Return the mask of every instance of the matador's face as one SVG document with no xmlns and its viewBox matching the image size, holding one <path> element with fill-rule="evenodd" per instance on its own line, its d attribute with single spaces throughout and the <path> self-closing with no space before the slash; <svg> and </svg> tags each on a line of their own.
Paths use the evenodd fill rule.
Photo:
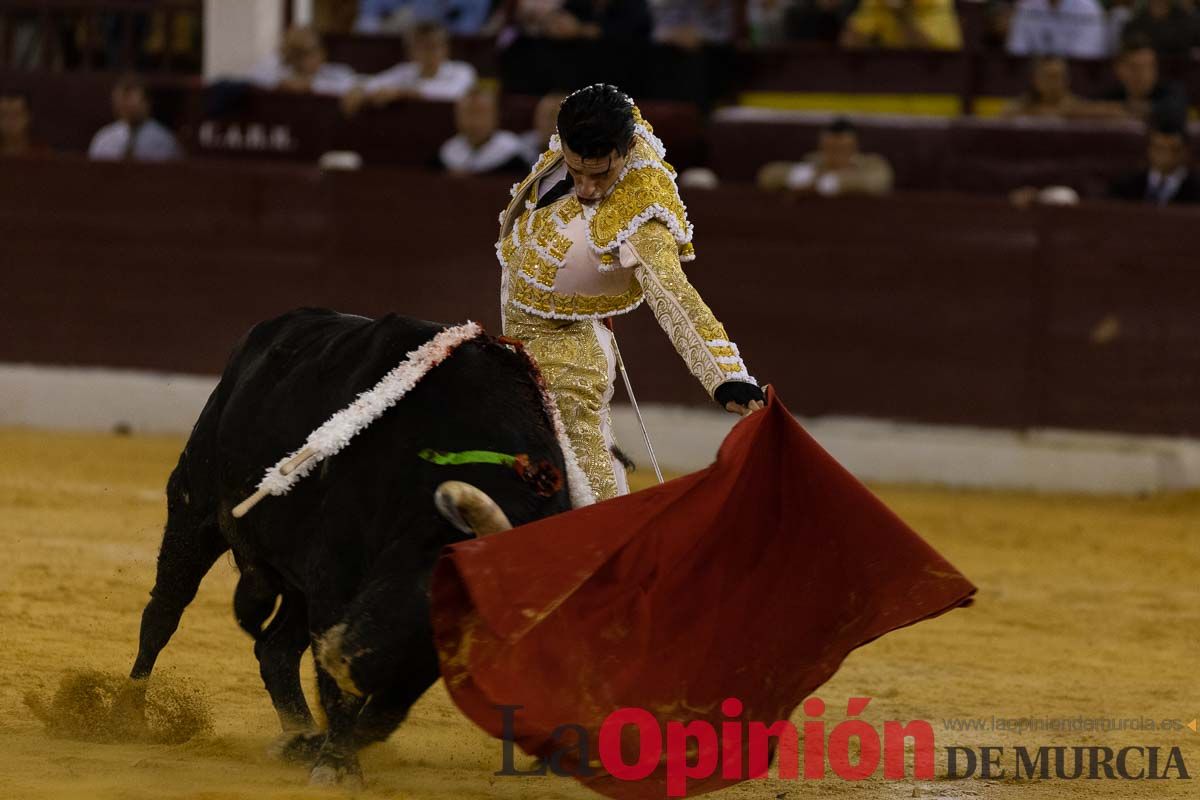
<svg viewBox="0 0 1200 800">
<path fill-rule="evenodd" d="M 572 151 L 564 142 L 562 148 L 565 163 L 574 183 L 576 195 L 581 202 L 594 203 L 602 199 L 619 177 L 626 161 L 626 156 L 621 154 L 615 149 L 606 156 L 595 158 L 584 158 Z"/>
</svg>

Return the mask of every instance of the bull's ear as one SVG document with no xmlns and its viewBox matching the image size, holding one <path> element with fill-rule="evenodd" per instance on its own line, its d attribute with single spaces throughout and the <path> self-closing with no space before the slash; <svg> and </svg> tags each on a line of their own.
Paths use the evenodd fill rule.
<svg viewBox="0 0 1200 800">
<path fill-rule="evenodd" d="M 443 517 L 461 532 L 481 537 L 513 528 L 503 510 L 483 491 L 469 484 L 459 481 L 448 481 L 439 485 L 434 495 L 435 506 Z"/>
</svg>

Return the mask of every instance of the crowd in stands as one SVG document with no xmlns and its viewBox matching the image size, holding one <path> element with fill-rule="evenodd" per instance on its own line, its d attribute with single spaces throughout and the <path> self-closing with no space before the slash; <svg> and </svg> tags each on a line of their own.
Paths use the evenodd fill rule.
<svg viewBox="0 0 1200 800">
<path fill-rule="evenodd" d="M 1179 123 L 1187 119 L 1189 100 L 1183 87 L 1177 82 L 1163 78 L 1159 70 L 1159 56 L 1147 39 L 1140 35 L 1125 37 L 1121 52 L 1113 61 L 1114 78 L 1109 88 L 1094 98 L 1082 98 L 1071 92 L 1069 66 L 1062 56 L 1043 56 L 1032 60 L 1029 90 L 1010 104 L 1003 112 L 1008 117 L 1045 117 L 1067 119 L 1131 119 L 1145 121 L 1153 119 L 1169 119 Z"/>
<path fill-rule="evenodd" d="M 523 36 L 559 39 L 595 39 L 650 40 L 687 49 L 730 44 L 740 39 L 762 47 L 795 41 L 839 42 L 846 47 L 913 48 L 955 50 L 964 46 L 963 31 L 954 0 L 316 0 L 328 10 L 320 16 L 329 30 L 351 30 L 367 34 L 399 33 L 423 21 L 439 22 L 455 36 Z M 1163 55 L 1181 56 L 1200 48 L 1200 11 L 1195 0 L 989 0 L 989 39 L 1015 55 L 1102 58 L 1114 55 L 1125 32 L 1144 34 Z"/>
<path fill-rule="evenodd" d="M 245 74 L 228 76 L 230 82 L 264 90 L 336 97 L 347 117 L 411 100 L 454 103 L 456 132 L 439 148 L 436 166 L 451 175 L 524 172 L 547 146 L 563 91 L 579 81 L 541 72 L 548 81 L 525 132 L 502 129 L 498 91 L 491 81 L 481 81 L 473 64 L 451 58 L 452 36 L 494 36 L 510 45 L 523 37 L 556 42 L 569 47 L 653 42 L 690 53 L 726 47 L 743 37 L 761 45 L 808 38 L 847 48 L 903 48 L 953 50 L 963 47 L 963 35 L 953 0 L 515 0 L 357 0 L 341 9 L 353 30 L 364 35 L 395 33 L 403 36 L 406 59 L 373 75 L 362 75 L 348 65 L 331 62 L 320 34 L 310 26 L 286 30 L 277 52 Z M 1014 54 L 1030 56 L 1030 87 L 1002 111 L 1002 116 L 1094 121 L 1133 120 L 1147 125 L 1147 167 L 1112 184 L 1111 197 L 1157 205 L 1200 202 L 1187 133 L 1189 99 L 1183 86 L 1161 74 L 1160 59 L 1200 56 L 1200 14 L 1194 0 L 1114 0 L 1106 7 L 1096 0 L 1019 0 L 994 4 L 992 33 Z M 881 195 L 893 190 L 894 176 L 885 154 L 861 152 L 856 125 L 840 117 L 821 133 L 816 151 L 762 166 L 757 179 L 762 189 L 829 196 L 855 193 Z M 144 82 L 127 74 L 112 89 L 113 121 L 94 134 L 88 153 L 92 159 L 163 161 L 182 157 L 183 149 L 169 130 L 154 119 Z M 30 136 L 33 107 L 27 94 L 6 91 L 0 98 L 0 152 L 8 156 L 46 152 Z M 1112 87 L 1084 98 L 1072 90 L 1070 59 L 1112 57 Z M 1012 195 L 1021 203 L 1064 197 L 1062 193 L 1027 186 Z M 695 186 L 713 186 L 720 178 L 709 171 L 688 176 Z M 317 1 L 318 16 L 329 24 L 333 4 Z M 704 62 L 719 72 L 719 62 Z"/>
</svg>

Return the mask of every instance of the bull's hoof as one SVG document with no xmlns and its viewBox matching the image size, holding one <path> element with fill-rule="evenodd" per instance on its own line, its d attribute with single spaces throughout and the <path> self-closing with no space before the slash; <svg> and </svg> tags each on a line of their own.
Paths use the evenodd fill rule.
<svg viewBox="0 0 1200 800">
<path fill-rule="evenodd" d="M 310 771 L 309 786 L 320 787 L 332 787 L 336 786 L 349 791 L 361 791 L 365 786 L 360 765 L 356 756 L 353 755 L 345 758 L 333 759 L 327 756 L 322 756 L 320 762 Z"/>
<path fill-rule="evenodd" d="M 325 741 L 325 734 L 321 732 L 306 732 L 295 734 L 284 734 L 277 738 L 268 750 L 269 755 L 275 758 L 292 763 L 313 764 L 316 760 Z"/>
</svg>

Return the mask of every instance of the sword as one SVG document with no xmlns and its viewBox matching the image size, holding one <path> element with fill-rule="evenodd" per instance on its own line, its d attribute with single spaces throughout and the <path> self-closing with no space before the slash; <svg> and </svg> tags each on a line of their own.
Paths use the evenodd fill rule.
<svg viewBox="0 0 1200 800">
<path fill-rule="evenodd" d="M 649 434 L 632 388 L 631 382 L 625 367 L 616 339 L 611 317 L 605 319 L 604 323 L 613 335 L 612 342 L 618 368 L 621 374 L 626 391 L 636 416 L 643 435 L 649 457 L 659 483 L 661 484 L 665 482 L 662 472 L 655 456 Z"/>
</svg>

